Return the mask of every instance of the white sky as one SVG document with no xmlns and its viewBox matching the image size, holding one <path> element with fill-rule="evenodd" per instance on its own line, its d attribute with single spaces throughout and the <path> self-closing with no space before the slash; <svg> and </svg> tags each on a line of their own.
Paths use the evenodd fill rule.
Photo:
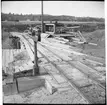
<svg viewBox="0 0 107 105">
<path fill-rule="evenodd" d="M 44 1 L 44 14 L 55 15 L 67 15 L 80 17 L 83 16 L 88 17 L 86 16 L 95 17 L 103 17 L 103 19 L 105 14 L 104 11 L 104 2 L 86 1 Z M 41 1 L 6 1 L 2 2 L 2 11 L 3 13 L 7 13 L 12 12 L 10 13 L 27 14 L 41 14 Z"/>
</svg>

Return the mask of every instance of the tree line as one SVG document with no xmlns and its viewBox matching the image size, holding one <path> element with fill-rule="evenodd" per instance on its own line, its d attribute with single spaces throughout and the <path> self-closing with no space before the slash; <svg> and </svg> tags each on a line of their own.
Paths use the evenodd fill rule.
<svg viewBox="0 0 107 105">
<path fill-rule="evenodd" d="M 55 21 L 53 20 L 62 21 L 72 21 L 87 22 L 103 22 L 106 20 L 104 18 L 100 18 L 88 17 L 81 17 L 69 16 L 65 15 L 55 16 L 49 15 L 44 15 L 43 17 L 45 22 L 46 21 Z M 30 21 L 41 21 L 41 15 L 27 14 L 27 15 L 10 13 L 6 14 L 8 13 L 1 13 L 1 21 L 27 21 L 25 20 Z"/>
</svg>

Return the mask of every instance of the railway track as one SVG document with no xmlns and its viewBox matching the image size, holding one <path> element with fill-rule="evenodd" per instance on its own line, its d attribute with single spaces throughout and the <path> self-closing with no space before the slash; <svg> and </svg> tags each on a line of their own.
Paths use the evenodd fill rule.
<svg viewBox="0 0 107 105">
<path fill-rule="evenodd" d="M 94 103 L 105 103 L 105 88 L 100 82 L 95 80 L 94 78 L 87 76 L 87 74 L 83 72 L 83 71 L 76 68 L 74 64 L 73 66 L 69 61 L 65 61 L 60 57 L 58 55 L 51 51 L 49 51 L 49 49 L 39 44 L 39 48 L 38 51 L 50 64 L 51 62 L 51 65 L 55 67 L 60 73 L 68 82 L 68 83 L 76 89 L 88 102 L 93 104 Z M 52 56 L 56 58 L 56 57 L 62 60 L 65 64 L 66 69 L 64 68 L 64 64 L 58 64 L 52 61 L 52 59 L 50 59 L 50 56 Z M 33 51 L 33 44 L 24 36 L 22 37 L 24 37 L 31 48 Z M 47 54 L 45 53 L 44 55 L 45 50 L 46 52 L 50 52 Z M 42 50 L 41 52 L 40 48 L 41 46 Z M 68 74 L 67 71 L 70 71 Z M 44 53 L 43 51 L 44 49 Z"/>
<path fill-rule="evenodd" d="M 102 83 L 101 85 L 102 81 L 99 81 L 95 79 L 95 75 L 93 78 L 92 73 L 89 74 L 80 69 L 79 68 L 78 66 L 77 69 L 78 69 L 89 78 L 92 80 L 104 89 L 105 89 L 105 87 Z M 40 44 L 45 48 L 51 52 L 62 60 L 63 60 L 60 56 L 51 50 L 46 46 L 45 46 L 40 43 L 38 44 Z M 68 61 L 64 61 L 67 63 L 72 66 L 76 67 L 75 64 L 76 66 L 75 62 L 70 61 L 72 62 Z M 98 72 L 98 77 L 100 75 Z M 82 64 L 79 62 L 78 62 L 78 63 Z M 91 69 L 90 67 L 89 69 Z M 76 63 L 77 63 L 77 62 L 76 61 Z M 83 66 L 84 66 L 84 65 L 83 64 Z M 96 71 L 96 73 L 97 73 L 97 72 Z"/>
<path fill-rule="evenodd" d="M 61 74 L 66 77 L 65 77 L 70 83 L 73 84 L 74 87 L 77 88 L 78 90 L 82 90 L 82 92 L 80 91 L 79 92 L 81 92 L 81 94 L 83 94 L 87 100 L 88 99 L 89 102 L 94 103 L 94 102 L 97 103 L 97 102 L 95 102 L 95 100 L 92 99 L 89 99 L 89 97 L 87 98 L 87 96 L 85 92 L 85 90 L 86 88 L 96 87 L 96 88 L 98 87 L 98 88 L 102 89 L 100 91 L 102 90 L 105 93 L 104 91 L 105 91 L 105 87 L 102 84 L 97 81 L 96 81 L 93 79 L 91 78 L 92 81 L 91 82 L 89 82 L 90 80 L 89 77 L 84 72 L 82 72 L 84 74 L 84 76 L 86 76 L 86 78 L 85 79 L 89 80 L 89 81 L 86 82 L 89 82 L 89 83 L 83 86 L 79 86 L 78 84 L 75 84 L 76 83 L 75 79 L 72 79 L 68 77 L 68 75 L 66 74 L 66 72 L 64 72 L 64 70 L 62 70 L 62 68 L 59 68 L 59 66 L 55 64 L 57 64 L 50 61 L 43 53 L 40 52 L 42 56 L 44 57 L 50 62 L 58 69 L 58 71 L 60 71 Z M 68 64 L 72 66 L 71 63 L 69 61 L 65 61 Z M 103 103 L 104 100 L 102 102 Z M 96 99 L 98 101 L 99 99 L 98 100 Z M 71 68 L 73 68 L 71 67 Z M 96 91 L 94 90 L 94 91 Z M 91 96 L 91 94 L 90 95 Z M 76 74 L 75 74 L 76 75 Z M 84 79 L 83 80 L 84 80 Z M 94 82 L 93 81 L 94 81 Z M 99 86 L 98 86 L 99 85 Z M 96 89 L 97 90 L 97 89 Z M 89 94 L 89 93 L 88 93 Z M 85 95 L 84 95 L 85 94 Z M 98 95 L 98 94 L 97 95 Z M 91 97 L 90 97 L 91 98 Z M 101 101 L 101 100 L 100 100 Z M 93 102 L 94 101 L 94 102 Z M 98 103 L 99 103 L 99 102 Z"/>
</svg>

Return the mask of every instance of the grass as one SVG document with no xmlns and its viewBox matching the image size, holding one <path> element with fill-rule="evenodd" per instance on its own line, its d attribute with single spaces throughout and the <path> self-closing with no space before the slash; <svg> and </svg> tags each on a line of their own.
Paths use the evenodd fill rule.
<svg viewBox="0 0 107 105">
<path fill-rule="evenodd" d="M 75 26 L 79 25 L 80 27 L 79 31 L 80 30 L 82 32 L 90 32 L 94 31 L 98 28 L 99 29 L 104 29 L 105 27 L 105 26 L 104 22 L 79 22 L 65 21 L 58 21 L 58 25 L 60 23 L 61 26 L 59 27 L 66 25 L 69 27 Z M 8 21 L 6 22 L 2 21 L 2 28 L 5 28 L 9 31 L 15 31 L 22 32 L 28 28 L 26 27 L 32 26 L 33 26 L 33 27 L 37 25 L 41 25 L 41 21 L 18 21 L 20 22 Z M 45 21 L 44 23 L 49 23 L 49 21 Z M 58 27 L 57 28 L 58 30 Z"/>
<path fill-rule="evenodd" d="M 41 21 L 21 21 L 17 22 L 13 21 L 2 21 L 2 24 L 5 25 L 14 25 L 27 24 L 41 24 Z M 104 24 L 104 22 L 82 22 L 68 21 L 58 21 L 58 23 L 69 24 Z M 50 21 L 44 21 L 44 23 L 50 23 Z"/>
</svg>

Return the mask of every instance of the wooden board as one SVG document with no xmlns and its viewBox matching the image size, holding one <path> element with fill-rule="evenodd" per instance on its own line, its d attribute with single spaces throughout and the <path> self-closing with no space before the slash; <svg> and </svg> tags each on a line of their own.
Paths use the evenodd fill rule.
<svg viewBox="0 0 107 105">
<path fill-rule="evenodd" d="M 31 77 L 27 78 L 29 77 L 24 77 L 22 78 L 18 78 L 18 84 L 19 92 L 27 91 L 33 89 L 43 87 L 45 84 L 45 79 L 39 77 L 35 77 L 29 78 Z"/>
<path fill-rule="evenodd" d="M 102 81 L 106 81 L 105 80 L 102 75 L 101 76 L 98 72 L 87 66 L 78 61 L 71 61 L 71 64 L 74 64 L 72 65 L 86 74 L 91 78 L 94 80 L 94 79 L 97 80 L 102 79 Z"/>
</svg>

